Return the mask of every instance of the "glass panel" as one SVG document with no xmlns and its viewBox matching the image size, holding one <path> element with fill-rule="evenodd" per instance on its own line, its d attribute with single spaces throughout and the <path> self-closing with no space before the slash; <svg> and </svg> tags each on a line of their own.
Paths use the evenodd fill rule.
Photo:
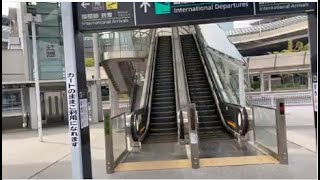
<svg viewBox="0 0 320 180">
<path fill-rule="evenodd" d="M 27 7 L 27 12 L 29 13 L 38 14 L 42 16 L 42 22 L 37 26 L 36 30 L 38 51 L 39 67 L 39 80 L 53 80 L 64 79 L 64 57 L 62 32 L 61 17 L 61 12 L 60 7 L 58 3 L 43 2 L 39 2 L 31 6 L 29 4 Z M 29 24 L 29 36 L 30 54 L 29 58 L 31 63 L 33 62 L 31 34 L 31 29 Z M 31 73 L 33 73 L 33 67 L 31 67 Z"/>
<path fill-rule="evenodd" d="M 19 91 L 13 90 L 11 91 L 3 91 L 2 94 L 2 112 L 21 112 L 21 92 Z"/>
<path fill-rule="evenodd" d="M 102 101 L 109 101 L 109 88 L 105 86 L 101 86 L 101 89 Z"/>
<path fill-rule="evenodd" d="M 36 35 L 43 37 L 43 38 L 48 37 L 58 37 L 58 38 L 60 37 L 59 26 L 55 27 L 47 27 L 41 26 L 43 27 L 38 27 L 38 34 Z"/>
<path fill-rule="evenodd" d="M 128 52 L 126 51 L 141 51 L 146 52 L 150 49 L 149 48 L 150 41 L 151 39 L 149 34 L 150 32 L 149 28 L 148 30 L 129 31 L 113 32 L 104 32 L 100 34 L 99 40 L 100 48 L 102 49 L 102 53 L 109 52 L 118 53 L 119 58 L 128 56 Z"/>
<path fill-rule="evenodd" d="M 116 161 L 124 151 L 126 151 L 127 148 L 126 143 L 126 138 L 125 119 L 125 113 L 123 113 L 119 115 L 112 118 L 111 120 L 112 134 L 113 146 L 113 150 L 114 160 Z"/>
<path fill-rule="evenodd" d="M 277 154 L 278 154 L 277 140 L 276 123 L 276 110 L 271 108 L 267 108 L 254 106 L 253 108 L 254 118 L 254 124 L 255 142 L 261 145 Z"/>
</svg>

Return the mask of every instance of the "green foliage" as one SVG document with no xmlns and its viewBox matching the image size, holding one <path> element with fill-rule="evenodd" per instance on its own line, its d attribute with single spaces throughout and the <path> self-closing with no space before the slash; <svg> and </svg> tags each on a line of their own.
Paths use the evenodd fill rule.
<svg viewBox="0 0 320 180">
<path fill-rule="evenodd" d="M 288 40 L 288 49 L 287 50 L 291 52 L 293 51 L 293 44 L 292 40 Z"/>
<path fill-rule="evenodd" d="M 309 44 L 307 44 L 303 46 L 301 50 L 302 51 L 308 51 L 309 49 Z"/>
<path fill-rule="evenodd" d="M 298 51 L 302 51 L 302 50 L 304 46 L 304 45 L 301 41 L 297 41 L 295 47 L 295 49 L 293 50 L 300 52 Z"/>
<path fill-rule="evenodd" d="M 252 81 L 251 83 L 251 87 L 254 89 L 256 89 L 260 88 L 260 82 L 258 81 Z"/>
<path fill-rule="evenodd" d="M 85 58 L 85 66 L 88 67 L 93 67 L 94 65 L 94 59 L 92 58 Z"/>
<path fill-rule="evenodd" d="M 297 41 L 294 48 L 293 49 L 293 44 L 292 40 L 289 40 L 288 43 L 287 49 L 285 49 L 279 52 L 280 51 L 268 52 L 268 54 L 272 54 L 287 53 L 298 52 L 305 51 L 309 50 L 309 44 L 304 45 L 303 42 L 299 41 Z"/>
</svg>

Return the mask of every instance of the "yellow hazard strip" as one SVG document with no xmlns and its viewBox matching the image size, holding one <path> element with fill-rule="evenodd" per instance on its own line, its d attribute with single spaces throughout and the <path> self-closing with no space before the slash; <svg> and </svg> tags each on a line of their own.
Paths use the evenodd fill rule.
<svg viewBox="0 0 320 180">
<path fill-rule="evenodd" d="M 200 167 L 211 167 L 226 166 L 247 165 L 270 164 L 276 164 L 280 163 L 277 160 L 270 156 L 266 155 L 260 155 L 256 156 L 250 156 L 232 157 L 210 158 L 208 158 L 200 159 Z M 152 161 L 134 162 L 120 163 L 115 169 L 116 172 L 131 171 L 154 170 L 169 169 L 173 169 L 192 168 L 191 161 L 192 160 L 186 159 L 182 160 L 178 160 L 158 161 Z"/>
<path fill-rule="evenodd" d="M 270 156 L 266 155 L 259 155 L 257 156 L 250 156 L 232 157 L 212 158 L 210 158 L 200 159 L 200 167 L 204 167 L 223 166 L 227 166 L 246 165 L 265 164 L 275 164 L 279 163 L 277 160 Z"/>
<path fill-rule="evenodd" d="M 150 161 L 138 162 L 134 162 L 122 163 L 118 165 L 115 169 L 116 172 L 127 171 L 131 171 L 150 170 L 171 169 L 192 168 L 191 167 L 191 161 L 187 159 L 183 159 L 185 160 L 177 160 L 159 161 Z"/>
</svg>

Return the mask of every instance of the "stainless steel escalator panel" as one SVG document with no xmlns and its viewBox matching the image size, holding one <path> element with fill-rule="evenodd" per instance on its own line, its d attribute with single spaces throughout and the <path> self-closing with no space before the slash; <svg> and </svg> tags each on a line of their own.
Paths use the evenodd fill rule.
<svg viewBox="0 0 320 180">
<path fill-rule="evenodd" d="M 239 142 L 235 139 L 231 139 L 225 140 L 210 140 L 200 141 L 199 147 L 200 151 L 200 158 L 207 158 L 228 157 L 232 157 L 249 156 L 264 155 L 264 154 L 252 145 L 247 142 Z"/>
<path fill-rule="evenodd" d="M 177 143 L 172 142 L 170 143 L 162 143 L 148 144 L 144 144 L 141 149 L 134 151 L 130 152 L 129 154 L 123 162 L 133 162 L 154 161 L 174 160 L 187 159 L 188 159 L 187 155 L 186 148 Z"/>
</svg>

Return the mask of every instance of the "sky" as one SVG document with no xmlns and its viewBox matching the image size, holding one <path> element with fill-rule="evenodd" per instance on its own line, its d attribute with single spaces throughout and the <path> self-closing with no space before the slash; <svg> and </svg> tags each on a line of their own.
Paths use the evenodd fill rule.
<svg viewBox="0 0 320 180">
<path fill-rule="evenodd" d="M 2 15 L 8 15 L 8 11 L 9 7 L 16 7 L 18 2 L 6 1 L 2 1 Z M 245 21 L 235 21 L 234 24 L 234 28 L 237 28 L 250 27 L 250 23 L 257 21 L 259 20 L 247 20 Z"/>
<path fill-rule="evenodd" d="M 16 7 L 17 3 L 18 2 L 14 2 L 10 1 L 12 2 L 8 1 L 2 1 L 2 15 L 8 15 L 8 11 L 9 7 Z"/>
</svg>

